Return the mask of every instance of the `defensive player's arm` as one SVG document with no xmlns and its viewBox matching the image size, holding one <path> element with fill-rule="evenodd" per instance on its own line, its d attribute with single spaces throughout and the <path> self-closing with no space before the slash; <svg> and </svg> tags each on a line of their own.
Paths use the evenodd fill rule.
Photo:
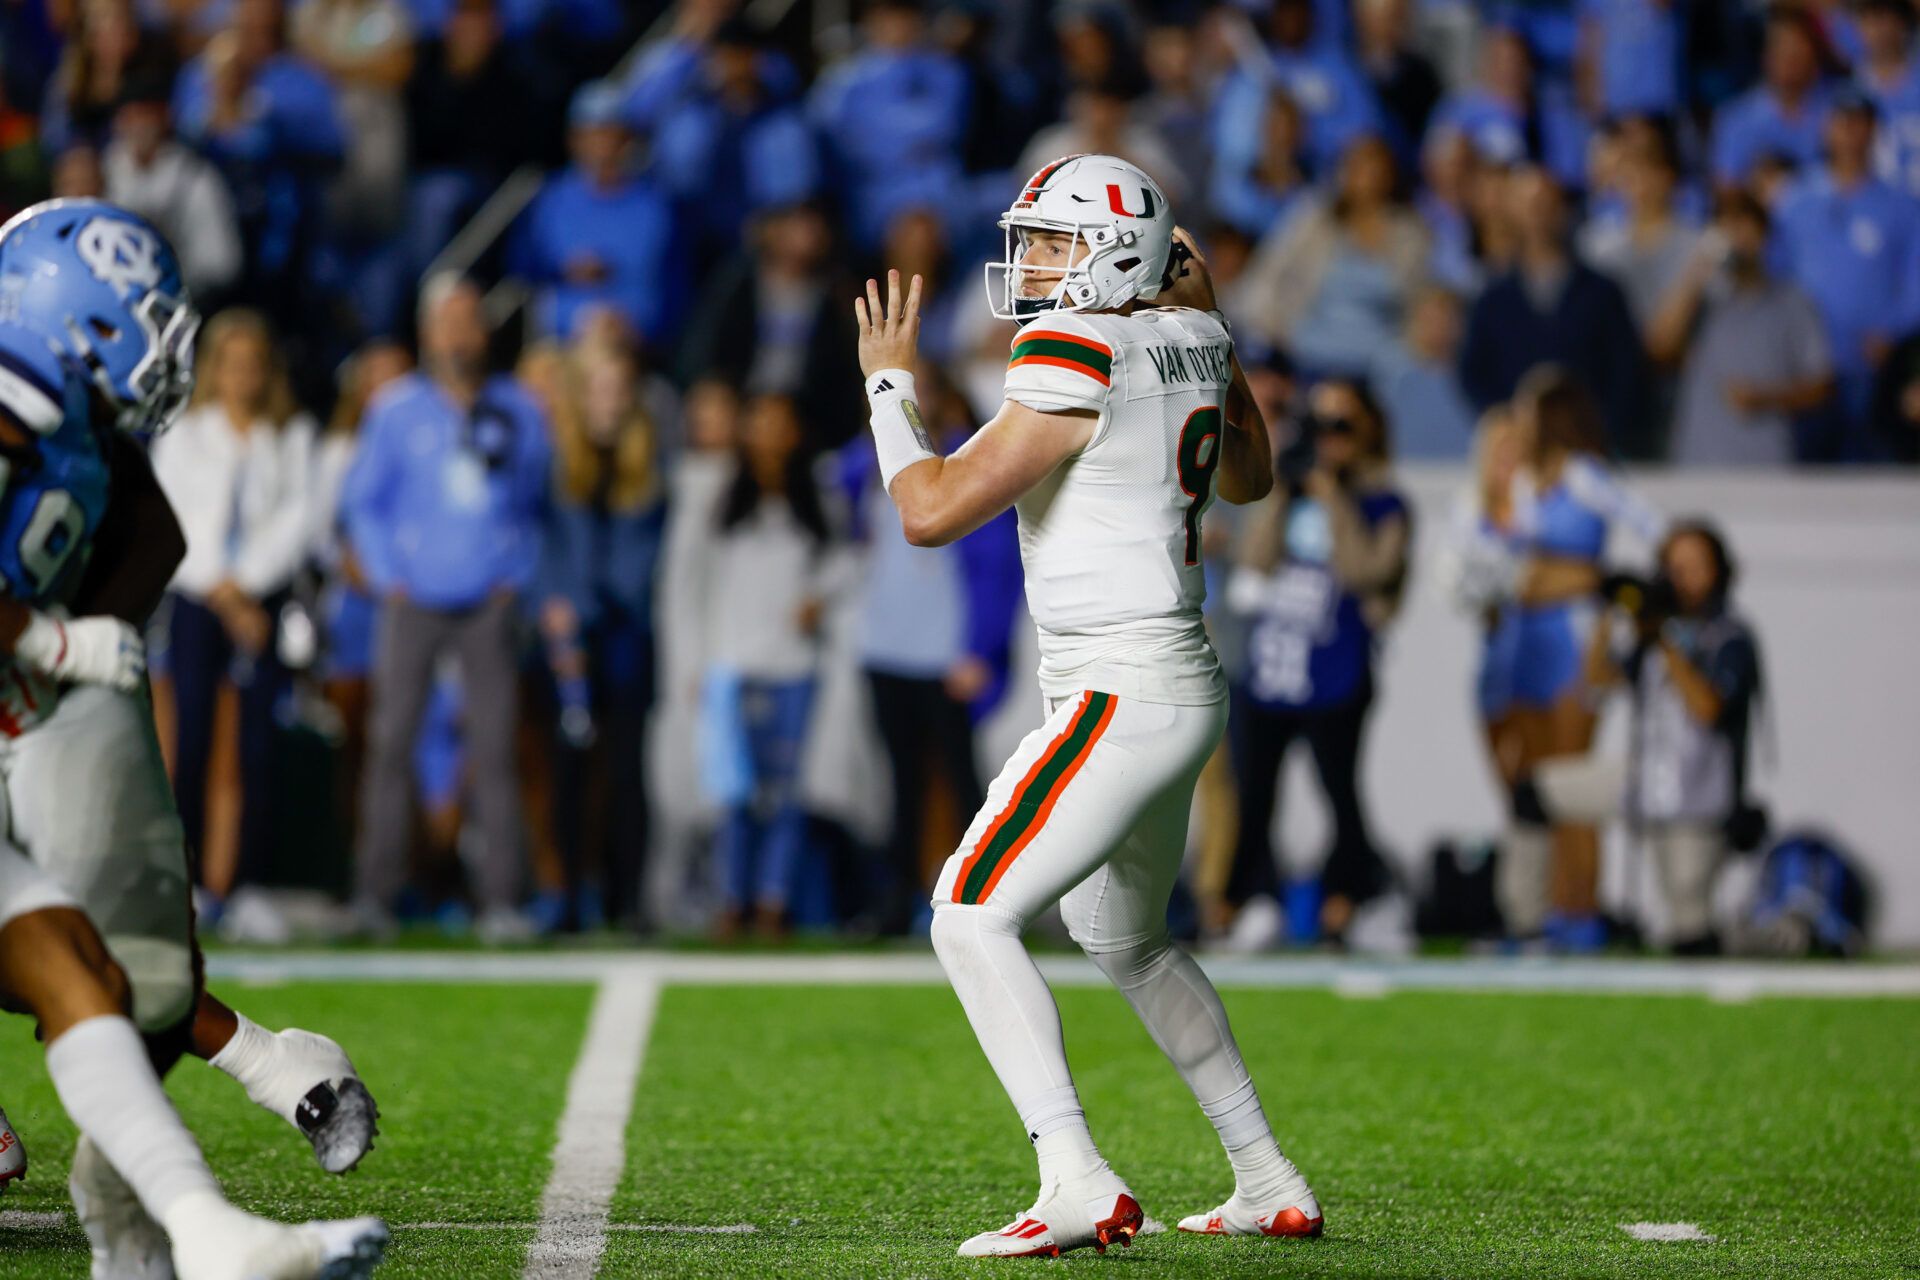
<svg viewBox="0 0 1920 1280">
<path fill-rule="evenodd" d="M 888 489 L 901 515 L 907 540 L 915 546 L 939 546 L 958 540 L 1000 514 L 1090 441 L 1099 419 L 1094 411 L 1079 409 L 1045 412 L 1008 400 L 994 418 L 951 456 L 926 458 L 903 469 Z"/>
<path fill-rule="evenodd" d="M 175 514 L 142 450 L 131 439 L 116 431 L 111 444 L 112 500 L 94 539 L 92 555 L 72 605 L 76 614 L 108 615 L 142 628 L 159 604 L 186 550 L 185 538 Z"/>
</svg>

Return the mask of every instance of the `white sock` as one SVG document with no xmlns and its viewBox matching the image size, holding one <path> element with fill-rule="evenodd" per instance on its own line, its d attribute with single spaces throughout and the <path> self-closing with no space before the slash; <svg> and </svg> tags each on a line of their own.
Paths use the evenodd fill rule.
<svg viewBox="0 0 1920 1280">
<path fill-rule="evenodd" d="M 1036 1152 L 1042 1184 L 1069 1180 L 1102 1170 L 1106 1165 L 1093 1141 L 1077 1091 L 1069 1085 L 1028 1100 L 1021 1108 L 1021 1118 Z"/>
<path fill-rule="evenodd" d="M 933 945 L 981 1045 L 1035 1145 L 1044 1183 L 1050 1174 L 1064 1179 L 1095 1171 L 1104 1165 L 1093 1143 L 1067 1065 L 1059 1016 L 1052 994 L 1019 937 L 1017 924 L 996 912 L 974 908 L 937 908 L 932 929 Z"/>
<path fill-rule="evenodd" d="M 1201 1103 L 1202 1110 L 1213 1124 L 1227 1154 L 1236 1179 L 1236 1194 L 1252 1205 L 1263 1206 L 1275 1198 L 1300 1194 L 1305 1188 L 1297 1170 L 1279 1149 L 1251 1079 L 1247 1079 L 1232 1093 L 1216 1101 Z"/>
<path fill-rule="evenodd" d="M 241 1084 L 252 1101 L 292 1122 L 299 1099 L 298 1093 L 287 1096 L 298 1085 L 290 1085 L 278 1071 L 280 1042 L 276 1036 L 236 1011 L 236 1030 L 225 1046 L 208 1061 L 210 1065 L 220 1070 Z"/>
<path fill-rule="evenodd" d="M 168 1213 L 209 1197 L 225 1203 L 196 1143 L 161 1088 L 134 1024 L 126 1017 L 105 1015 L 84 1020 L 61 1035 L 46 1051 L 46 1066 L 62 1104 L 78 1129 L 92 1141 L 156 1220 L 170 1229 Z"/>
<path fill-rule="evenodd" d="M 1090 954 L 1133 1007 L 1149 1033 L 1175 1067 L 1216 1129 L 1235 1173 L 1238 1193 L 1250 1201 L 1261 1202 L 1287 1191 L 1289 1181 L 1300 1177 L 1278 1146 L 1232 1034 L 1223 1005 L 1209 979 L 1186 952 L 1163 938 L 1140 946 Z"/>
</svg>

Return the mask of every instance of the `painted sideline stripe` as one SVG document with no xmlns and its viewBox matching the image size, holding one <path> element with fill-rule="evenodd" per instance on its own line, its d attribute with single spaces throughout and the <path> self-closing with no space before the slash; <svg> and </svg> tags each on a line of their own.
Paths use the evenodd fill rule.
<svg viewBox="0 0 1920 1280">
<path fill-rule="evenodd" d="M 572 1073 L 552 1159 L 552 1169 L 542 1200 L 540 1223 L 522 1274 L 525 1280 L 593 1280 L 605 1248 L 610 1200 L 626 1163 L 625 1135 L 649 1031 L 657 1011 L 660 983 L 638 971 L 609 977 L 598 988 L 581 1053 Z"/>
<path fill-rule="evenodd" d="M 1704 1232 L 1695 1224 L 1688 1222 L 1663 1223 L 1638 1222 L 1627 1224 L 1620 1224 L 1619 1228 L 1637 1240 L 1648 1242 L 1715 1242 L 1718 1238 Z"/>
<path fill-rule="evenodd" d="M 1534 958 L 1380 959 L 1282 955 L 1247 957 L 1203 953 L 1196 957 L 1213 981 L 1224 987 L 1345 990 L 1387 994 L 1397 990 L 1688 995 L 1740 1000 L 1767 997 L 1920 997 L 1920 964 L 1733 961 L 1545 960 Z M 209 954 L 209 974 L 220 982 L 327 981 L 489 983 L 597 983 L 611 980 L 693 985 L 946 985 L 936 958 L 926 951 L 781 954 L 698 954 L 642 951 L 556 952 L 289 951 Z M 1083 957 L 1065 954 L 1036 957 L 1048 982 L 1062 986 L 1107 986 L 1105 975 Z"/>
<path fill-rule="evenodd" d="M 0 1229 L 56 1229 L 69 1226 L 70 1220 L 68 1213 L 58 1211 L 44 1212 L 17 1210 L 0 1210 Z"/>
</svg>

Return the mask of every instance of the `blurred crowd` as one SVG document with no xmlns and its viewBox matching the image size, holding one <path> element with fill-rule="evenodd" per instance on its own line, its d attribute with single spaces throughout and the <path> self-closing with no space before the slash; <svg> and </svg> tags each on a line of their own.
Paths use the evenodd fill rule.
<svg viewBox="0 0 1920 1280">
<path fill-rule="evenodd" d="M 1481 424 L 1548 364 L 1592 392 L 1594 459 L 1735 466 L 1920 462 L 1920 14 L 1909 0 L 1526 0 L 868 1 L 852 9 L 679 0 L 9 0 L 0 6 L 0 207 L 54 194 L 103 195 L 150 215 L 174 239 L 208 323 L 197 405 L 155 453 L 192 541 L 160 633 L 169 756 L 212 901 L 282 875 L 291 813 L 300 839 L 353 850 L 350 895 L 369 930 L 411 911 L 474 911 L 492 934 L 698 913 L 724 932 L 861 919 L 884 931 L 908 927 L 928 859 L 979 801 L 972 735 L 1005 690 L 1021 585 L 1004 522 L 944 552 L 907 554 L 865 448 L 846 299 L 879 266 L 925 276 L 923 412 L 949 448 L 998 408 L 1010 330 L 981 307 L 977 265 L 1002 251 L 996 222 L 1024 175 L 1065 152 L 1114 152 L 1151 172 L 1206 250 L 1244 364 L 1276 397 L 1273 421 L 1377 423 L 1364 469 L 1384 495 L 1389 460 L 1468 460 Z M 1266 727 L 1259 762 L 1299 735 L 1337 778 L 1359 726 L 1286 714 Z M 1331 535 L 1295 511 L 1251 520 L 1228 557 L 1282 564 L 1291 538 Z M 1348 894 L 1375 881 L 1356 800 L 1335 792 Z M 1383 619 L 1399 584 L 1391 554 L 1358 565 L 1359 620 Z M 286 739 L 288 724 L 324 727 L 329 799 L 321 806 Z M 1251 852 L 1209 879 L 1214 903 L 1266 888 Z M 1381 539 L 1406 518 L 1382 495 L 1354 507 Z M 1334 663 L 1347 700 L 1372 696 L 1352 650 Z M 1300 659 L 1252 624 L 1251 654 Z M 1319 413 L 1314 387 L 1354 402 Z"/>
</svg>

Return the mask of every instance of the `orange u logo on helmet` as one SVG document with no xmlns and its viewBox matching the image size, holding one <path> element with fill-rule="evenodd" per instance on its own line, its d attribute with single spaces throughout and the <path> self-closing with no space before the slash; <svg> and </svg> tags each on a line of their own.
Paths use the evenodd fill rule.
<svg viewBox="0 0 1920 1280">
<path fill-rule="evenodd" d="M 1140 190 L 1143 206 L 1139 213 L 1128 209 L 1124 205 L 1121 189 L 1118 184 L 1107 184 L 1107 191 L 1111 212 L 1123 216 L 1141 218 L 1152 218 L 1157 213 L 1152 189 L 1143 186 Z"/>
</svg>

